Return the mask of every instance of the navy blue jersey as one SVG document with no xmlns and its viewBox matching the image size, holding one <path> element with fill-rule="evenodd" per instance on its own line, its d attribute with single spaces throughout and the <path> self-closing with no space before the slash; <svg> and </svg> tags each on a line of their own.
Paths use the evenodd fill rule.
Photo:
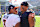
<svg viewBox="0 0 40 27">
<path fill-rule="evenodd" d="M 30 13 L 33 13 L 31 12 L 24 12 L 23 15 L 20 11 L 18 14 L 19 14 L 21 20 L 20 24 L 21 22 L 21 27 L 29 27 L 28 17 Z"/>
</svg>

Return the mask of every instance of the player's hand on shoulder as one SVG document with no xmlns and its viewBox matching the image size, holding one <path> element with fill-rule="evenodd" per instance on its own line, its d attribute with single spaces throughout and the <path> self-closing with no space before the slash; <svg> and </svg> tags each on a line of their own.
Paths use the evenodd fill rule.
<svg viewBox="0 0 40 27">
<path fill-rule="evenodd" d="M 31 13 L 30 12 L 29 17 L 35 17 L 35 13 Z"/>
</svg>

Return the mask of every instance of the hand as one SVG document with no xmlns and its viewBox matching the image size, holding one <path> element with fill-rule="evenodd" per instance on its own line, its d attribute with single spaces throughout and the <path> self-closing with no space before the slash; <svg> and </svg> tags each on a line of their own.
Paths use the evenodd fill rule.
<svg viewBox="0 0 40 27">
<path fill-rule="evenodd" d="M 35 17 L 35 13 L 31 13 L 30 12 L 29 17 Z"/>
</svg>

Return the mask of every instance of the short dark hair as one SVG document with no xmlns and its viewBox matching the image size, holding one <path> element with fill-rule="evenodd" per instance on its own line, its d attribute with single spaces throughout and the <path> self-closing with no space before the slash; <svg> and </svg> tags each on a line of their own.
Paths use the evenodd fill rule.
<svg viewBox="0 0 40 27">
<path fill-rule="evenodd" d="M 22 2 L 21 5 L 25 6 L 29 6 L 27 2 Z"/>
<path fill-rule="evenodd" d="M 11 5 L 8 7 L 8 11 L 10 11 L 10 9 L 13 9 L 15 6 Z M 11 7 L 13 7 L 11 8 Z"/>
</svg>

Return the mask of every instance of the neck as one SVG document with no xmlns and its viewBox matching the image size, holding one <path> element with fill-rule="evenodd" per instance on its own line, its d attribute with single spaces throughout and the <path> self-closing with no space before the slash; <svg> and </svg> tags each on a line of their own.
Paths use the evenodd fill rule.
<svg viewBox="0 0 40 27">
<path fill-rule="evenodd" d="M 22 13 L 26 12 L 26 10 L 22 12 Z"/>
<path fill-rule="evenodd" d="M 11 12 L 8 13 L 11 14 Z"/>
<path fill-rule="evenodd" d="M 23 11 L 22 14 L 25 12 L 27 11 Z"/>
</svg>

